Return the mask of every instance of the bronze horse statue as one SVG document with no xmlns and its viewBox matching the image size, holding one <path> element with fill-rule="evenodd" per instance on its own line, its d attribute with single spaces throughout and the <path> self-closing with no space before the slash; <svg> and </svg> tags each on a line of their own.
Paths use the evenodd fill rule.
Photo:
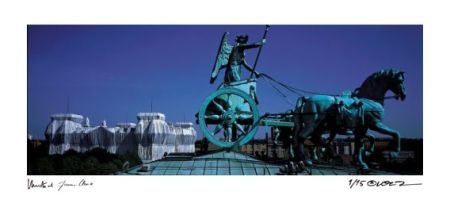
<svg viewBox="0 0 450 211">
<path fill-rule="evenodd" d="M 316 95 L 309 97 L 299 98 L 294 109 L 294 129 L 293 152 L 291 165 L 298 165 L 302 166 L 312 164 L 306 157 L 304 149 L 304 140 L 309 139 L 314 143 L 319 143 L 322 138 L 322 134 L 329 131 L 331 142 L 337 134 L 347 134 L 350 130 L 355 137 L 355 159 L 359 167 L 363 170 L 369 170 L 368 166 L 363 160 L 364 148 L 361 140 L 366 137 L 366 134 L 369 129 L 392 137 L 396 145 L 395 149 L 390 154 L 391 157 L 397 157 L 400 151 L 400 132 L 390 128 L 383 123 L 384 113 L 384 108 L 383 106 L 386 92 L 391 91 L 396 95 L 395 98 L 403 101 L 406 97 L 406 93 L 404 85 L 404 72 L 393 69 L 382 70 L 371 75 L 363 82 L 361 86 L 354 91 L 351 96 L 342 96 Z"/>
</svg>

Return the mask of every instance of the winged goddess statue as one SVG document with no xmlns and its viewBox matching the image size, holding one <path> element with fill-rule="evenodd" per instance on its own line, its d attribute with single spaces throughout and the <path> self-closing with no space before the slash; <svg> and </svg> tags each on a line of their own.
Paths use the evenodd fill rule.
<svg viewBox="0 0 450 211">
<path fill-rule="evenodd" d="M 254 74 L 255 74 L 258 78 L 260 74 L 253 69 L 245 60 L 245 50 L 255 48 L 262 47 L 266 43 L 266 39 L 264 37 L 261 41 L 254 43 L 248 44 L 248 35 L 238 35 L 235 40 L 236 44 L 233 46 L 228 43 L 228 38 L 229 32 L 225 32 L 222 37 L 211 76 L 210 83 L 213 84 L 217 77 L 221 69 L 225 68 L 225 72 L 224 83 L 229 83 L 241 80 L 241 65 L 243 65 L 246 69 Z"/>
</svg>

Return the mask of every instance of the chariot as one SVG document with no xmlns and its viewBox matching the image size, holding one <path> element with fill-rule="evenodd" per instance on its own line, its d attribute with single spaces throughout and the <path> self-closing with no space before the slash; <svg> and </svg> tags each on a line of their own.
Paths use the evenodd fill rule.
<svg viewBox="0 0 450 211">
<path fill-rule="evenodd" d="M 198 116 L 198 123 L 200 128 L 207 140 L 220 147 L 225 148 L 231 148 L 237 146 L 244 145 L 253 139 L 258 130 L 259 126 L 284 127 L 294 128 L 294 123 L 292 120 L 292 115 L 288 112 L 284 114 L 268 114 L 260 115 L 258 107 L 258 99 L 256 93 L 256 78 L 250 78 L 245 80 L 221 84 L 219 88 L 207 97 L 202 104 Z"/>
</svg>

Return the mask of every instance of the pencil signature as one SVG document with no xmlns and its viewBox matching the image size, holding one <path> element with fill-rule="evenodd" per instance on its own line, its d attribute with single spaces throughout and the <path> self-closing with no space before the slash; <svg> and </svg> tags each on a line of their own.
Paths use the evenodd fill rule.
<svg viewBox="0 0 450 211">
<path fill-rule="evenodd" d="M 84 179 L 79 180 L 81 181 L 73 182 L 68 182 L 67 180 L 63 180 L 58 182 L 48 181 L 43 180 L 41 181 L 36 181 L 32 179 L 28 179 L 27 186 L 28 189 L 37 189 L 35 188 L 44 189 L 50 189 L 57 188 L 58 191 L 60 191 L 64 188 L 73 187 L 80 187 L 93 186 L 94 182 L 90 182 Z"/>
<path fill-rule="evenodd" d="M 405 181 L 401 180 L 379 180 L 381 181 L 373 180 L 366 180 L 354 179 L 350 179 L 348 184 L 350 189 L 354 188 L 355 187 L 391 187 L 398 186 L 396 187 L 413 186 L 422 185 L 422 183 L 406 183 Z"/>
</svg>

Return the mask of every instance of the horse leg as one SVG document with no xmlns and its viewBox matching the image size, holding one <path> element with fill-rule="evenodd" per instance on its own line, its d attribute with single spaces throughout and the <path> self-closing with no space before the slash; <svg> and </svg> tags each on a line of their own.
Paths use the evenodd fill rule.
<svg viewBox="0 0 450 211">
<path fill-rule="evenodd" d="M 304 127 L 304 128 L 301 126 L 296 124 L 294 128 L 294 133 L 293 140 L 290 145 L 289 150 L 289 160 L 288 164 L 285 165 L 279 170 L 283 173 L 292 174 L 296 174 L 305 170 L 305 164 L 310 164 L 310 162 L 308 162 L 307 163 L 304 149 L 304 145 L 305 135 L 307 135 L 313 132 L 309 132 L 312 131 L 311 126 Z"/>
<path fill-rule="evenodd" d="M 333 128 L 329 123 L 327 118 L 324 122 L 323 120 L 320 124 L 318 124 L 312 135 L 311 139 L 315 146 L 314 145 L 312 156 L 313 160 L 315 161 L 319 160 L 319 157 L 317 153 L 319 149 L 322 156 L 322 159 L 329 161 L 331 159 L 335 159 L 336 155 L 335 151 L 333 148 L 333 142 L 337 134 L 337 132 L 333 129 L 330 130 L 329 136 L 326 140 L 321 136 L 328 127 L 328 129 Z M 333 121 L 336 118 L 332 118 Z"/>
<path fill-rule="evenodd" d="M 315 162 L 319 161 L 319 157 L 318 154 L 321 150 L 324 145 L 324 141 L 322 139 L 322 134 L 320 128 L 317 128 L 313 133 L 311 137 L 311 140 L 314 145 L 312 149 L 310 155 L 311 153 L 310 160 L 311 158 L 313 162 Z"/>
<path fill-rule="evenodd" d="M 357 163 L 358 166 L 363 170 L 367 170 L 369 169 L 368 165 L 364 162 L 363 158 L 365 153 L 364 148 L 362 141 L 365 136 L 366 132 L 367 132 L 367 128 L 361 128 L 363 127 L 355 129 L 355 159 Z"/>
<path fill-rule="evenodd" d="M 320 119 L 316 111 L 315 105 L 310 105 L 306 111 L 307 114 L 303 114 L 303 103 L 301 107 L 297 107 L 296 112 L 301 114 L 294 115 L 294 130 L 292 148 L 292 155 L 289 163 L 287 167 L 295 173 L 301 171 L 305 169 L 304 165 L 308 164 L 312 164 L 310 161 L 308 162 L 305 155 L 304 142 L 307 138 L 311 135 L 318 124 Z"/>
<path fill-rule="evenodd" d="M 301 117 L 302 116 L 296 115 L 294 117 L 294 123 L 293 140 L 290 142 L 289 147 L 288 156 L 290 161 L 294 161 L 298 159 L 298 156 L 295 149 L 298 145 L 299 139 L 298 141 L 298 136 L 301 131 L 303 127 L 302 126 L 303 123 Z"/>
<path fill-rule="evenodd" d="M 330 131 L 330 134 L 328 139 L 325 144 L 326 151 L 327 157 L 328 155 L 329 159 L 335 160 L 337 157 L 335 150 L 333 147 L 333 143 L 335 138 L 337 134 L 335 131 Z"/>
<path fill-rule="evenodd" d="M 393 139 L 396 145 L 395 151 L 390 153 L 391 158 L 397 158 L 401 150 L 400 133 L 397 131 L 390 128 L 381 122 L 379 122 L 372 128 L 371 129 L 373 130 L 380 133 L 392 136 Z"/>
<path fill-rule="evenodd" d="M 297 137 L 297 142 L 295 147 L 294 145 L 294 152 L 298 157 L 298 159 L 296 161 L 300 163 L 301 162 L 306 165 L 312 165 L 312 162 L 308 159 L 306 158 L 304 146 L 304 141 L 312 134 L 314 130 L 314 125 L 312 124 L 310 124 L 306 126 L 305 127 L 302 131 L 301 130 Z"/>
<path fill-rule="evenodd" d="M 363 142 L 364 146 L 365 155 L 368 156 L 372 155 L 374 153 L 375 145 L 375 137 L 369 134 L 367 134 L 364 138 L 363 140 L 366 140 Z M 368 144 L 368 148 L 365 147 L 367 146 L 366 141 Z"/>
<path fill-rule="evenodd" d="M 294 124 L 293 138 L 289 143 L 289 145 L 287 149 L 288 151 L 288 163 L 286 164 L 281 168 L 280 167 L 280 172 L 285 173 L 291 174 L 293 173 L 297 173 L 296 166 L 295 168 L 295 163 L 297 163 L 301 160 L 304 153 L 300 152 L 300 146 L 299 142 L 301 142 L 304 140 L 299 140 L 298 136 L 302 130 L 303 129 L 303 125 L 302 116 L 298 115 L 294 115 Z"/>
</svg>

